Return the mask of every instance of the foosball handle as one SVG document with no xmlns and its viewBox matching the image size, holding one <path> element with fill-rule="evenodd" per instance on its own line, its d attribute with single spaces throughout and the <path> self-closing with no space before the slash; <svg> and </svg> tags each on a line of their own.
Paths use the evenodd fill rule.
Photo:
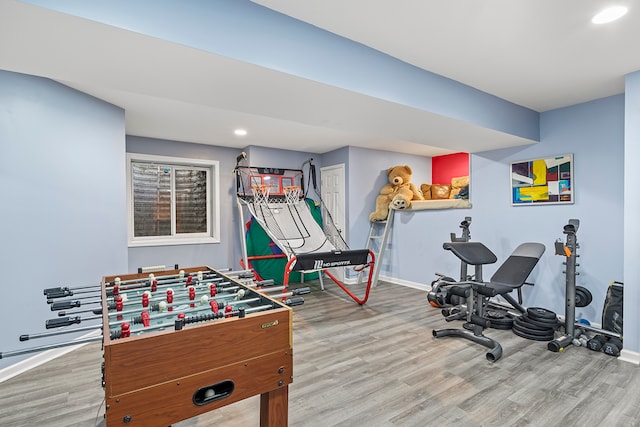
<svg viewBox="0 0 640 427">
<path fill-rule="evenodd" d="M 69 301 L 61 301 L 52 303 L 50 307 L 51 311 L 64 310 L 77 307 L 81 307 L 81 301 L 79 300 L 73 300 Z"/>
<path fill-rule="evenodd" d="M 69 288 L 65 288 L 60 287 L 56 288 L 49 288 L 44 290 L 44 295 L 49 299 L 61 298 L 64 297 L 73 296 L 73 290 L 72 292 Z"/>
<path fill-rule="evenodd" d="M 46 321 L 45 325 L 46 329 L 56 328 L 59 327 L 68 326 L 74 324 L 81 324 L 81 316 L 76 316 L 74 317 L 67 317 L 50 319 Z"/>
<path fill-rule="evenodd" d="M 296 297 L 292 298 L 289 298 L 283 301 L 284 304 L 291 307 L 294 306 L 303 305 L 304 303 L 304 298 L 302 297 Z"/>
</svg>

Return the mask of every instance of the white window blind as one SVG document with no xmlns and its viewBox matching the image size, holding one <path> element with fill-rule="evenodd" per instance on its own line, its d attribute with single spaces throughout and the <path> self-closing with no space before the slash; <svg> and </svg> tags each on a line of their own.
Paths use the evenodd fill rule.
<svg viewBox="0 0 640 427">
<path fill-rule="evenodd" d="M 127 158 L 127 177 L 129 217 L 129 246 L 160 245 L 219 242 L 218 162 L 157 156 L 129 154 Z"/>
</svg>

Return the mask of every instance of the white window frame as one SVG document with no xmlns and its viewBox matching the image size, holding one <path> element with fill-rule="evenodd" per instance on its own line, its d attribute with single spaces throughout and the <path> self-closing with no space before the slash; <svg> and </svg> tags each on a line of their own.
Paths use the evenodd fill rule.
<svg viewBox="0 0 640 427">
<path fill-rule="evenodd" d="M 132 247 L 201 244 L 220 243 L 220 202 L 219 179 L 219 161 L 164 156 L 132 153 L 126 153 L 126 171 L 128 226 L 128 246 Z M 164 236 L 154 236 L 134 237 L 134 216 L 133 201 L 132 162 L 148 162 L 161 164 L 202 168 L 207 169 L 207 198 L 209 202 L 207 208 L 207 223 L 209 231 L 205 233 Z M 175 216 L 175 192 L 172 190 L 172 216 Z"/>
</svg>

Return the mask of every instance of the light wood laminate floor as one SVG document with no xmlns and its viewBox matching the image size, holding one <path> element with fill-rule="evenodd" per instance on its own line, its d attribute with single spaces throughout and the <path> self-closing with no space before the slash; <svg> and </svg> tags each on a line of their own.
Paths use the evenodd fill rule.
<svg viewBox="0 0 640 427">
<path fill-rule="evenodd" d="M 495 364 L 485 360 L 485 347 L 459 338 L 432 338 L 433 328 L 459 327 L 462 323 L 447 324 L 438 310 L 429 306 L 424 291 L 382 282 L 372 292 L 369 302 L 364 306 L 358 306 L 333 284 L 327 284 L 327 291 L 316 290 L 305 298 L 305 305 L 294 308 L 294 381 L 289 390 L 289 426 L 370 426 L 640 426 L 640 370 L 637 366 L 584 348 L 572 347 L 561 353 L 548 352 L 545 343 L 522 339 L 510 331 L 489 329 L 486 334 L 499 341 L 505 353 Z M 100 381 L 101 352 L 99 343 L 93 343 L 0 384 L 0 426 L 104 426 L 104 395 Z M 259 426 L 259 397 L 254 397 L 174 425 L 185 427 L 216 426 Z"/>
</svg>

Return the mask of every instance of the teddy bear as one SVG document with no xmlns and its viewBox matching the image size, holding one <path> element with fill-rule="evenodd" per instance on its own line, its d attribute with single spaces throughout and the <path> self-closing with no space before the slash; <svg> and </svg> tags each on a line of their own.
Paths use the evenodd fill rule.
<svg viewBox="0 0 640 427">
<path fill-rule="evenodd" d="M 387 170 L 388 183 L 381 189 L 379 194 L 376 199 L 376 206 L 375 211 L 370 214 L 369 221 L 382 221 L 387 218 L 390 206 L 396 209 L 405 209 L 410 207 L 412 200 L 424 200 L 420 191 L 414 184 L 410 182 L 413 171 L 409 165 L 397 166 L 392 167 Z"/>
</svg>

